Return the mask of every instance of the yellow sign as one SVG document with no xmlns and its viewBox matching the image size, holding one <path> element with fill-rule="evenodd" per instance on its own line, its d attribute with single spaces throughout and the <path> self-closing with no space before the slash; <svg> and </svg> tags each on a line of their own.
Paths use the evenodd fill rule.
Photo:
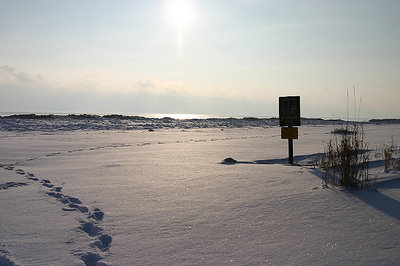
<svg viewBox="0 0 400 266">
<path fill-rule="evenodd" d="M 281 127 L 281 139 L 298 139 L 298 128 L 296 127 Z"/>
</svg>

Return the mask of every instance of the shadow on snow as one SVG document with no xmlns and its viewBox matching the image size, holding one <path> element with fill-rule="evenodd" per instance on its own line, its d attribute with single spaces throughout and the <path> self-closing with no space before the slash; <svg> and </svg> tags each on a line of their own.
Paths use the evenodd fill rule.
<svg viewBox="0 0 400 266">
<path fill-rule="evenodd" d="M 400 179 L 397 174 L 383 180 L 376 180 L 376 189 L 370 189 L 356 190 L 349 188 L 345 188 L 345 191 L 351 194 L 359 199 L 366 204 L 390 216 L 395 219 L 400 220 L 400 202 L 397 200 L 386 195 L 378 190 L 381 189 L 387 190 L 394 189 L 400 189 Z M 369 167 L 370 169 L 384 167 L 384 160 L 378 160 L 370 162 Z M 316 176 L 322 179 L 324 174 L 324 172 L 318 168 L 314 168 L 309 171 Z"/>
<path fill-rule="evenodd" d="M 245 161 L 238 161 L 232 158 L 226 158 L 220 163 L 223 164 L 229 165 L 240 164 L 288 164 L 288 158 L 269 159 L 265 160 Z M 317 161 L 321 159 L 322 155 L 322 153 L 314 153 L 316 154 L 304 155 L 300 155 L 294 156 L 294 164 L 297 165 L 307 166 L 311 166 L 315 165 Z"/>
<path fill-rule="evenodd" d="M 397 174 L 383 180 L 377 180 L 376 183 L 377 189 L 354 190 L 349 188 L 344 189 L 359 199 L 366 204 L 386 214 L 395 219 L 400 220 L 400 201 L 390 197 L 379 191 L 379 188 L 385 190 L 396 189 L 400 189 L 400 179 Z M 226 158 L 221 164 L 229 165 L 242 164 L 279 164 L 288 165 L 288 158 L 273 159 L 249 161 L 238 161 L 232 158 Z M 316 154 L 294 156 L 294 164 L 302 166 L 315 166 L 318 161 L 322 157 L 323 153 L 314 153 Z M 385 164 L 384 160 L 376 160 L 369 163 L 369 169 L 382 168 Z M 309 171 L 314 175 L 321 179 L 323 178 L 324 172 L 318 168 L 313 168 Z"/>
</svg>

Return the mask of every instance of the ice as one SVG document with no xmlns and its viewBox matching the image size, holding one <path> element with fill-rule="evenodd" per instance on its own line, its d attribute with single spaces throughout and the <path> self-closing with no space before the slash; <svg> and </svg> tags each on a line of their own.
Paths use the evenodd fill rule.
<svg viewBox="0 0 400 266">
<path fill-rule="evenodd" d="M 400 263 L 400 198 L 399 173 L 395 171 L 384 173 L 382 158 L 372 158 L 370 174 L 376 181 L 376 187 L 359 191 L 343 188 L 323 188 L 321 178 L 323 172 L 314 164 L 324 150 L 324 144 L 331 136 L 332 125 L 311 124 L 299 127 L 299 139 L 294 141 L 295 166 L 289 165 L 287 158 L 287 141 L 280 139 L 280 128 L 272 125 L 235 127 L 235 123 L 225 127 L 216 126 L 156 127 L 152 124 L 153 131 L 137 128 L 133 130 L 93 130 L 91 125 L 75 131 L 65 122 L 61 128 L 46 131 L 8 130 L 0 131 L 0 185 L 0 263 L 14 265 L 147 265 L 194 265 L 313 264 L 395 265 Z M 374 151 L 383 143 L 399 142 L 400 125 L 394 124 L 376 125 L 367 123 L 364 136 Z"/>
</svg>

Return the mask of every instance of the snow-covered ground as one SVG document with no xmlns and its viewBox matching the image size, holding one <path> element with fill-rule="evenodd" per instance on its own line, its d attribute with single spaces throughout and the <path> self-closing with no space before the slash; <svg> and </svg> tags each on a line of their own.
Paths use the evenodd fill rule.
<svg viewBox="0 0 400 266">
<path fill-rule="evenodd" d="M 97 265 L 196 265 L 242 265 L 271 264 L 319 265 L 324 264 L 373 265 L 400 265 L 400 173 L 393 171 L 385 173 L 379 151 L 384 143 L 400 143 L 400 125 L 365 125 L 366 139 L 372 151 L 370 175 L 375 179 L 377 188 L 358 191 L 341 188 L 322 188 L 322 172 L 312 164 L 324 149 L 324 142 L 330 139 L 333 126 L 310 123 L 299 128 L 299 139 L 294 141 L 296 167 L 287 164 L 287 141 L 280 139 L 280 128 L 273 125 L 254 125 L 236 126 L 228 123 L 205 126 L 193 126 L 193 122 L 181 126 L 154 126 L 144 125 L 133 130 L 83 127 L 87 130 L 76 130 L 75 126 L 52 124 L 47 128 L 35 127 L 35 120 L 21 120 L 18 127 L 9 126 L 17 120 L 9 120 L 6 126 L 3 121 L 0 136 L 0 265 Z M 237 159 L 237 164 L 222 164 L 226 157 Z"/>
</svg>

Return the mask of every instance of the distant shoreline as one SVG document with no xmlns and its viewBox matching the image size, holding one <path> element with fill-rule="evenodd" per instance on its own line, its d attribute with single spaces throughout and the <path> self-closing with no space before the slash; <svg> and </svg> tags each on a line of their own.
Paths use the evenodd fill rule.
<svg viewBox="0 0 400 266">
<path fill-rule="evenodd" d="M 109 119 L 132 120 L 175 120 L 179 121 L 208 120 L 232 120 L 255 121 L 276 121 L 280 119 L 277 117 L 253 117 L 241 116 L 233 117 L 197 115 L 169 114 L 126 115 L 120 114 L 88 114 L 84 113 L 80 114 L 71 114 L 49 113 L 0 113 L 0 119 L 58 119 L 62 120 L 79 119 Z M 318 121 L 342 123 L 351 122 L 376 123 L 388 123 L 395 124 L 400 123 L 400 118 L 371 119 L 364 121 L 349 121 L 342 119 L 334 119 L 312 118 L 301 117 L 301 120 L 305 122 L 308 121 Z M 189 118 L 185 118 L 186 115 Z"/>
</svg>

